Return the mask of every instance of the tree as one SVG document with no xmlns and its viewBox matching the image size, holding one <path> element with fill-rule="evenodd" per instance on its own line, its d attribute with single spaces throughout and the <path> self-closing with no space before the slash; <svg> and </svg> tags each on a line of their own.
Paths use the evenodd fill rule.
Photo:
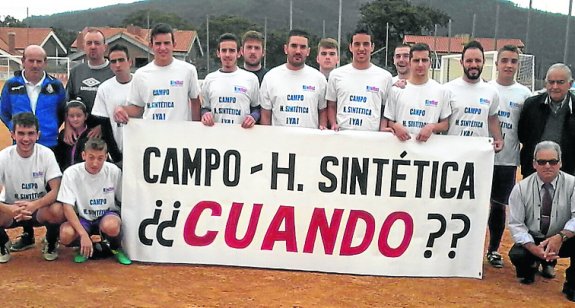
<svg viewBox="0 0 575 308">
<path fill-rule="evenodd" d="M 371 30 L 373 39 L 377 49 L 385 46 L 386 36 L 386 23 L 389 23 L 389 50 L 385 50 L 388 55 L 392 55 L 395 47 L 402 42 L 403 38 L 406 34 L 417 35 L 429 34 L 434 29 L 434 25 L 437 24 L 444 26 L 448 23 L 450 17 L 441 11 L 425 6 L 414 6 L 410 4 L 408 0 L 375 0 L 360 7 L 360 25 L 365 25 Z M 383 52 L 380 57 L 383 58 Z"/>
<path fill-rule="evenodd" d="M 27 27 L 27 24 L 21 21 L 10 15 L 6 15 L 2 21 L 0 18 L 0 27 L 9 27 L 22 28 Z"/>
<path fill-rule="evenodd" d="M 170 25 L 174 28 L 182 30 L 194 30 L 193 26 L 185 20 L 179 16 L 173 13 L 167 13 L 157 10 L 154 9 L 150 10 L 139 10 L 130 14 L 123 19 L 122 24 L 123 27 L 127 27 L 129 25 L 133 25 L 138 26 L 144 28 L 152 27 L 158 23 L 165 23 Z"/>
</svg>

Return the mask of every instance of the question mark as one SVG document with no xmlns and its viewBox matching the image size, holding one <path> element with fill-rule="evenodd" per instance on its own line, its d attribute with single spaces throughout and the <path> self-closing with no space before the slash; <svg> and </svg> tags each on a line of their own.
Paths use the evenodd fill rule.
<svg viewBox="0 0 575 308">
<path fill-rule="evenodd" d="M 430 234 L 427 243 L 426 247 L 430 248 L 433 247 L 434 241 L 445 233 L 446 229 L 446 224 L 447 224 L 445 219 L 441 214 L 431 213 L 429 214 L 428 215 L 428 220 L 435 219 L 435 220 L 439 220 L 441 224 L 439 229 L 437 232 L 431 233 Z M 429 249 L 424 252 L 424 257 L 429 259 L 432 255 L 432 251 Z"/>
<path fill-rule="evenodd" d="M 456 248 L 458 240 L 464 237 L 469 233 L 471 224 L 470 220 L 467 215 L 461 214 L 452 214 L 451 220 L 459 220 L 463 221 L 464 225 L 463 229 L 461 232 L 453 234 L 453 235 L 451 243 L 451 248 L 454 249 Z M 449 258 L 453 259 L 456 255 L 456 251 L 450 251 L 448 254 Z"/>
</svg>

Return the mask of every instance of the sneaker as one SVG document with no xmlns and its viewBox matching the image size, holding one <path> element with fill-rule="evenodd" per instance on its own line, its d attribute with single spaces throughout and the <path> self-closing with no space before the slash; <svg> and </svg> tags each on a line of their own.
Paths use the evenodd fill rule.
<svg viewBox="0 0 575 308">
<path fill-rule="evenodd" d="M 503 266 L 502 256 L 496 251 L 492 251 L 487 253 L 487 259 L 488 261 L 493 267 L 498 268 L 502 268 Z"/>
<path fill-rule="evenodd" d="M 119 263 L 125 265 L 130 265 L 132 262 L 121 249 L 116 249 L 118 250 L 111 250 L 114 255 L 114 256 Z"/>
<path fill-rule="evenodd" d="M 42 253 L 43 258 L 47 261 L 53 261 L 57 259 L 58 257 L 58 250 L 57 252 L 58 247 L 58 243 L 52 244 L 45 242 L 43 246 Z"/>
<path fill-rule="evenodd" d="M 9 246 L 10 246 L 9 242 L 7 242 L 3 245 L 0 245 L 0 263 L 7 263 L 10 259 L 11 258 L 10 254 L 10 250 Z"/>
<path fill-rule="evenodd" d="M 88 259 L 88 258 L 82 255 L 79 250 L 78 250 L 75 255 L 73 259 L 74 262 L 77 263 L 83 263 L 87 261 Z"/>
<path fill-rule="evenodd" d="M 19 235 L 15 242 L 12 243 L 10 249 L 13 252 L 17 252 L 26 250 L 34 247 L 35 245 L 35 239 L 27 233 L 23 232 L 20 236 Z"/>
</svg>

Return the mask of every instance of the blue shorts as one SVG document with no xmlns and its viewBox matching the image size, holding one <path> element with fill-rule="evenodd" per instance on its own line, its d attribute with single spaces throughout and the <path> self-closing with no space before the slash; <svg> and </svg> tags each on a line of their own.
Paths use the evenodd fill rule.
<svg viewBox="0 0 575 308">
<path fill-rule="evenodd" d="M 81 224 L 88 233 L 90 235 L 96 235 L 100 233 L 100 223 L 104 217 L 111 215 L 115 216 L 120 217 L 119 213 L 115 211 L 107 210 L 103 215 L 96 219 L 91 221 L 86 219 L 82 217 L 78 217 Z"/>
</svg>

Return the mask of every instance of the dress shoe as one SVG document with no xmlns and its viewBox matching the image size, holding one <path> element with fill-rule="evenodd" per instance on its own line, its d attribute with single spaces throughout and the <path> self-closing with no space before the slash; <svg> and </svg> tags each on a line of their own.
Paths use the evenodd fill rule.
<svg viewBox="0 0 575 308">
<path fill-rule="evenodd" d="M 556 274 L 555 275 L 555 270 L 554 265 L 550 265 L 548 264 L 546 265 L 542 265 L 542 267 L 541 276 L 545 278 L 550 279 L 555 278 Z"/>
</svg>

